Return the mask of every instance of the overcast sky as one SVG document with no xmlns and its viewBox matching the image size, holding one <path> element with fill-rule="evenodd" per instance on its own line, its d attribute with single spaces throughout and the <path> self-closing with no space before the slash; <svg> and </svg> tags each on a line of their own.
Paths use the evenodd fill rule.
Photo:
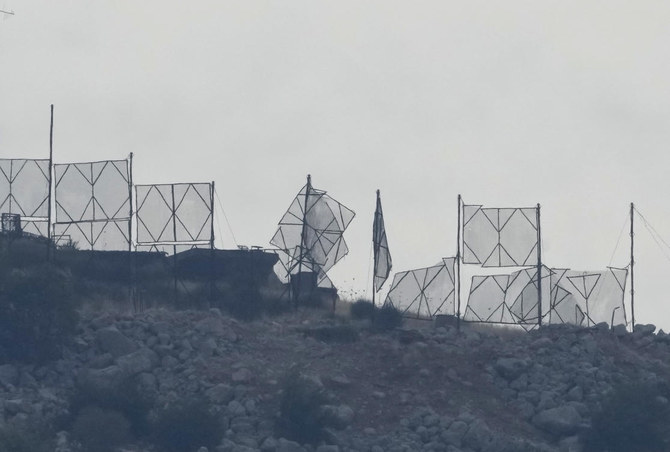
<svg viewBox="0 0 670 452">
<path fill-rule="evenodd" d="M 460 192 L 466 202 L 494 207 L 542 206 L 543 260 L 548 266 L 590 270 L 629 265 L 627 229 L 613 261 L 609 262 L 632 201 L 666 240 L 670 240 L 669 170 L 670 116 L 670 4 L 666 1 L 388 1 L 170 1 L 0 0 L 15 16 L 0 21 L 0 158 L 48 158 L 49 104 L 55 104 L 55 162 L 119 159 L 135 153 L 135 182 L 142 183 L 214 181 L 238 244 L 266 246 L 290 202 L 311 172 L 314 184 L 358 213 L 346 236 L 351 252 L 330 274 L 343 293 L 370 294 L 371 233 L 376 188 L 381 190 L 394 271 L 431 265 L 456 252 L 456 197 Z M 638 221 L 636 261 L 636 320 L 670 328 L 670 308 L 667 285 L 670 262 Z M 223 220 L 217 228 L 219 248 L 236 246 Z"/>
</svg>

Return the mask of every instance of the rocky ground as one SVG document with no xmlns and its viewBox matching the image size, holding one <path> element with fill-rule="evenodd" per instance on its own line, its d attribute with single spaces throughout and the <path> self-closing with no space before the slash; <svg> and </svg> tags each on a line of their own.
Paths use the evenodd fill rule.
<svg viewBox="0 0 670 452">
<path fill-rule="evenodd" d="M 602 325 L 587 329 L 556 325 L 527 333 L 498 328 L 465 325 L 459 333 L 454 327 L 436 327 L 430 322 L 407 323 L 400 329 L 384 333 L 371 333 L 365 321 L 345 319 L 321 311 L 309 310 L 242 323 L 214 309 L 207 311 L 148 310 L 137 314 L 100 313 L 83 316 L 75 342 L 66 350 L 62 359 L 44 366 L 0 365 L 0 426 L 66 414 L 70 395 L 83 382 L 106 387 L 134 375 L 144 390 L 155 395 L 159 407 L 178 399 L 204 395 L 219 414 L 226 429 L 216 452 L 366 451 L 582 451 L 578 436 L 588 426 L 604 395 L 619 383 L 666 381 L 670 375 L 670 336 L 642 324 L 632 333 Z M 288 375 L 328 392 L 329 402 L 320 408 L 326 428 L 325 439 L 316 445 L 302 444 L 282 437 L 275 428 L 282 393 Z M 55 452 L 74 450 L 68 432 L 58 432 Z M 146 444 L 125 445 L 126 451 L 156 451 Z"/>
</svg>

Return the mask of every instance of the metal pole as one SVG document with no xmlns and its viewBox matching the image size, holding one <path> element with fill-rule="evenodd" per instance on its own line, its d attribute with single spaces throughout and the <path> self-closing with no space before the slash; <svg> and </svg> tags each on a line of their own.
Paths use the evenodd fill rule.
<svg viewBox="0 0 670 452">
<path fill-rule="evenodd" d="M 301 237 L 300 250 L 299 262 L 298 267 L 298 281 L 296 290 L 294 294 L 295 302 L 297 307 L 298 299 L 300 294 L 302 282 L 302 267 L 304 256 L 304 252 L 305 248 L 304 243 L 306 228 L 306 218 L 308 209 L 309 197 L 309 193 L 311 189 L 311 176 L 312 175 L 308 174 L 305 195 L 305 202 L 302 223 Z M 289 278 L 290 284 L 292 284 L 290 275 L 289 273 Z"/>
<path fill-rule="evenodd" d="M 132 220 L 134 208 L 133 197 L 133 155 L 132 151 L 129 155 L 128 164 L 129 182 L 128 180 L 129 203 L 129 211 L 128 234 L 128 248 L 129 252 L 132 252 L 132 245 L 133 241 L 132 232 Z"/>
<path fill-rule="evenodd" d="M 86 239 L 89 241 L 91 247 L 91 251 L 94 251 L 94 244 L 95 238 L 94 229 L 94 225 L 96 217 L 95 186 L 95 181 L 93 169 L 94 164 L 90 162 L 89 166 L 90 166 L 91 194 L 92 204 L 91 202 L 93 217 L 93 221 L 89 221 L 90 228 L 89 226 L 90 232 L 90 239 Z M 93 257 L 93 252 L 90 256 Z"/>
<path fill-rule="evenodd" d="M 131 302 L 138 312 L 135 296 L 135 259 L 133 253 L 133 245 L 132 222 L 134 206 L 133 199 L 133 155 L 132 151 L 129 155 L 127 163 L 128 167 L 128 177 L 129 208 L 128 231 L 128 250 L 129 256 L 130 276 L 129 281 Z"/>
<path fill-rule="evenodd" d="M 541 233 L 540 210 L 540 205 L 538 202 L 536 209 L 537 235 L 537 276 L 538 298 L 538 326 L 541 326 L 542 322 L 542 277 L 541 273 L 542 267 L 541 244 Z"/>
<path fill-rule="evenodd" d="M 177 247 L 175 242 L 173 245 L 173 273 L 174 279 L 173 284 L 175 307 L 178 302 L 178 289 L 177 285 L 178 281 L 177 270 L 177 260 L 176 256 L 177 252 Z M 173 241 L 176 242 L 177 237 L 176 228 L 176 211 L 174 189 L 174 184 L 171 184 L 171 209 L 172 213 L 173 233 Z"/>
<path fill-rule="evenodd" d="M 215 268 L 214 268 L 216 260 L 215 257 L 215 244 L 214 221 L 214 207 L 215 187 L 215 183 L 214 181 L 211 182 L 210 201 L 210 214 L 211 216 L 210 223 L 210 281 L 209 294 L 210 302 L 212 302 L 214 298 L 215 276 Z"/>
<path fill-rule="evenodd" d="M 634 205 L 631 201 L 630 208 L 630 225 L 631 257 L 631 261 L 630 265 L 631 271 L 631 307 L 632 329 L 633 331 L 635 326 L 634 303 L 634 262 L 635 264 L 634 257 Z"/>
<path fill-rule="evenodd" d="M 462 199 L 460 193 L 457 198 L 458 205 L 457 222 L 457 242 L 456 265 L 456 281 L 457 289 L 456 293 L 457 297 L 457 310 L 456 314 L 457 318 L 457 330 L 460 331 L 461 303 L 461 233 L 461 213 Z"/>
<path fill-rule="evenodd" d="M 47 230 L 47 262 L 51 261 L 52 221 L 52 189 L 53 147 L 53 131 L 54 109 L 54 105 L 51 103 L 50 110 L 50 131 L 49 144 L 50 150 L 49 154 L 48 175 L 49 179 L 48 196 L 48 207 Z"/>
</svg>

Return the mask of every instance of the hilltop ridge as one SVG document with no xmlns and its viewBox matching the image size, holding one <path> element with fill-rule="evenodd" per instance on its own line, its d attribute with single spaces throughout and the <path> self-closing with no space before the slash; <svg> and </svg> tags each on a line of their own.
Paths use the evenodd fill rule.
<svg viewBox="0 0 670 452">
<path fill-rule="evenodd" d="M 189 311 L 151 309 L 137 314 L 91 312 L 82 316 L 75 339 L 59 360 L 40 366 L 9 364 L 0 365 L 1 424 L 12 426 L 43 419 L 71 415 L 70 396 L 81 385 L 110 388 L 131 377 L 139 384 L 143 393 L 154 395 L 157 407 L 165 407 L 178 400 L 203 396 L 224 425 L 219 443 L 209 451 L 429 451 L 583 451 L 578 434 L 587 432 L 606 395 L 620 385 L 666 383 L 670 374 L 670 336 L 650 325 L 638 325 L 634 334 L 600 325 L 589 329 L 566 326 L 551 326 L 527 333 L 500 328 L 464 325 L 460 332 L 452 327 L 435 327 L 429 322 L 406 322 L 402 328 L 382 333 L 371 331 L 367 322 L 310 308 L 244 323 L 221 314 L 220 310 Z M 277 423 L 288 376 L 327 395 L 323 436 L 313 445 L 282 437 Z M 68 431 L 58 433 L 57 452 L 79 450 Z M 135 451 L 160 451 L 141 438 L 118 450 Z"/>
</svg>

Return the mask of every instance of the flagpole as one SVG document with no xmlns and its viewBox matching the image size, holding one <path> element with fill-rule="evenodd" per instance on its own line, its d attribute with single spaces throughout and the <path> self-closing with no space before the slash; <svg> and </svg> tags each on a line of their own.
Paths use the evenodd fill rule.
<svg viewBox="0 0 670 452">
<path fill-rule="evenodd" d="M 460 193 L 457 199 L 458 203 L 457 226 L 457 245 L 456 262 L 457 300 L 457 310 L 456 314 L 457 318 L 457 331 L 460 331 L 461 303 L 461 261 L 461 211 L 462 199 Z"/>
<path fill-rule="evenodd" d="M 372 293 L 372 297 L 373 313 L 376 306 L 375 300 L 376 296 L 376 274 L 378 262 L 378 258 L 380 243 L 379 244 L 380 238 L 378 237 L 379 231 L 379 220 L 380 212 L 379 214 L 380 200 L 380 191 L 381 190 L 377 189 L 376 194 L 376 203 L 373 226 L 373 268 Z"/>
</svg>

